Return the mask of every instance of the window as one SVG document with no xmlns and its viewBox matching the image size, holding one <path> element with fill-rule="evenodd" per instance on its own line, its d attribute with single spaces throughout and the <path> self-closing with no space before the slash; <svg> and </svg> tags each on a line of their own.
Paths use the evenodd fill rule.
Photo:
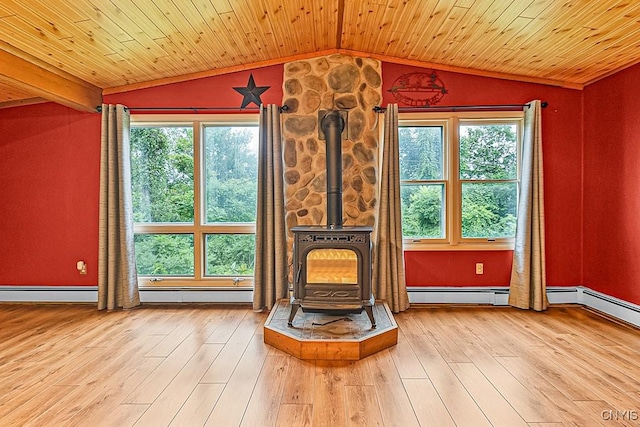
<svg viewBox="0 0 640 427">
<path fill-rule="evenodd" d="M 522 112 L 494 113 L 450 113 L 446 115 L 434 113 L 406 114 L 399 117 L 399 135 L 401 197 L 403 221 L 402 226 L 406 249 L 503 249 L 512 247 L 516 221 Z"/>
<path fill-rule="evenodd" d="M 184 116 L 132 116 L 131 137 L 131 161 L 136 259 L 140 286 L 252 286 L 255 249 L 255 226 L 257 191 L 258 136 L 257 117 L 241 115 L 236 117 L 218 116 L 204 118 L 199 116 L 187 122 Z"/>
</svg>

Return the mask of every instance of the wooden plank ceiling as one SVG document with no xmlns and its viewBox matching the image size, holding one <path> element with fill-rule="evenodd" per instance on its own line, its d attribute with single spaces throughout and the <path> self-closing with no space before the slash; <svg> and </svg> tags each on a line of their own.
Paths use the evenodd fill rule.
<svg viewBox="0 0 640 427">
<path fill-rule="evenodd" d="M 587 84 L 640 61 L 640 1 L 634 0 L 197 0 L 35 0 L 1 0 L 0 9 L 0 107 L 48 99 L 79 109 L 91 110 L 104 94 L 252 68 L 335 52 L 354 53 L 389 61 L 580 89 Z"/>
</svg>

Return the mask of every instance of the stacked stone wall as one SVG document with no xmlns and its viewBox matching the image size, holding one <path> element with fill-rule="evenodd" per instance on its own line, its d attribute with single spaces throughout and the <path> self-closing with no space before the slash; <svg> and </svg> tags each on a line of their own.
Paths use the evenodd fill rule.
<svg viewBox="0 0 640 427">
<path fill-rule="evenodd" d="M 347 128 L 347 138 L 342 140 L 343 196 L 343 222 L 345 226 L 358 225 L 375 226 L 375 217 L 378 200 L 377 196 L 379 128 L 377 115 L 372 109 L 382 101 L 381 66 L 379 61 L 338 54 L 288 63 L 284 65 L 283 102 L 290 110 L 283 115 L 286 220 L 289 239 L 289 256 L 291 257 L 291 227 L 299 225 L 326 225 L 326 158 L 325 141 L 318 137 L 318 111 L 337 109 L 348 111 Z"/>
</svg>

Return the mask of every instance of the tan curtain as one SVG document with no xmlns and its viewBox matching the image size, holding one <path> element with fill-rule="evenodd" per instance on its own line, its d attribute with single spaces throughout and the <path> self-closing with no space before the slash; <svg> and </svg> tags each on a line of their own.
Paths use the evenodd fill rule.
<svg viewBox="0 0 640 427">
<path fill-rule="evenodd" d="M 287 263 L 285 222 L 282 141 L 280 119 L 280 113 L 276 105 L 261 106 L 260 113 L 259 145 L 258 186 L 257 214 L 256 223 L 256 242 L 253 310 L 271 309 L 278 300 L 287 297 L 288 288 L 287 279 Z"/>
<path fill-rule="evenodd" d="M 98 292 L 98 309 L 132 308 L 140 304 L 135 260 L 131 184 L 129 131 L 130 127 L 129 113 L 124 106 L 102 104 L 101 160 L 100 175 Z"/>
<path fill-rule="evenodd" d="M 542 137 L 541 132 L 541 103 L 538 99 L 529 103 L 525 110 L 524 127 L 522 147 L 522 162 L 517 225 L 510 285 L 509 304 L 515 307 L 540 311 L 545 310 L 548 304 L 546 292 L 545 247 L 543 164 Z"/>
<path fill-rule="evenodd" d="M 382 144 L 381 156 L 380 185 L 377 229 L 375 235 L 373 278 L 374 294 L 377 299 L 386 301 L 392 311 L 396 313 L 406 310 L 409 306 L 409 302 L 406 287 L 404 268 L 400 192 L 399 150 L 398 125 L 398 104 L 389 104 L 386 109 L 384 121 L 384 136 Z"/>
</svg>

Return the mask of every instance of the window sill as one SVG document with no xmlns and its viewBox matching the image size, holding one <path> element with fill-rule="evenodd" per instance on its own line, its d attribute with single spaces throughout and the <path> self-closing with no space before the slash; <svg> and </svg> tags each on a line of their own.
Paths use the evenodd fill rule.
<svg viewBox="0 0 640 427">
<path fill-rule="evenodd" d="M 403 250 L 406 251 L 514 251 L 514 242 L 468 243 L 453 244 L 443 243 L 410 242 L 409 242 L 403 242 Z"/>
<path fill-rule="evenodd" d="M 167 277 L 157 278 L 160 280 L 152 280 L 152 277 L 143 276 L 145 277 L 138 277 L 138 283 L 139 289 L 203 289 L 207 288 L 216 289 L 253 289 L 253 277 L 239 277 L 239 281 L 234 280 L 234 278 L 209 278 L 201 280 L 190 278 Z"/>
</svg>

